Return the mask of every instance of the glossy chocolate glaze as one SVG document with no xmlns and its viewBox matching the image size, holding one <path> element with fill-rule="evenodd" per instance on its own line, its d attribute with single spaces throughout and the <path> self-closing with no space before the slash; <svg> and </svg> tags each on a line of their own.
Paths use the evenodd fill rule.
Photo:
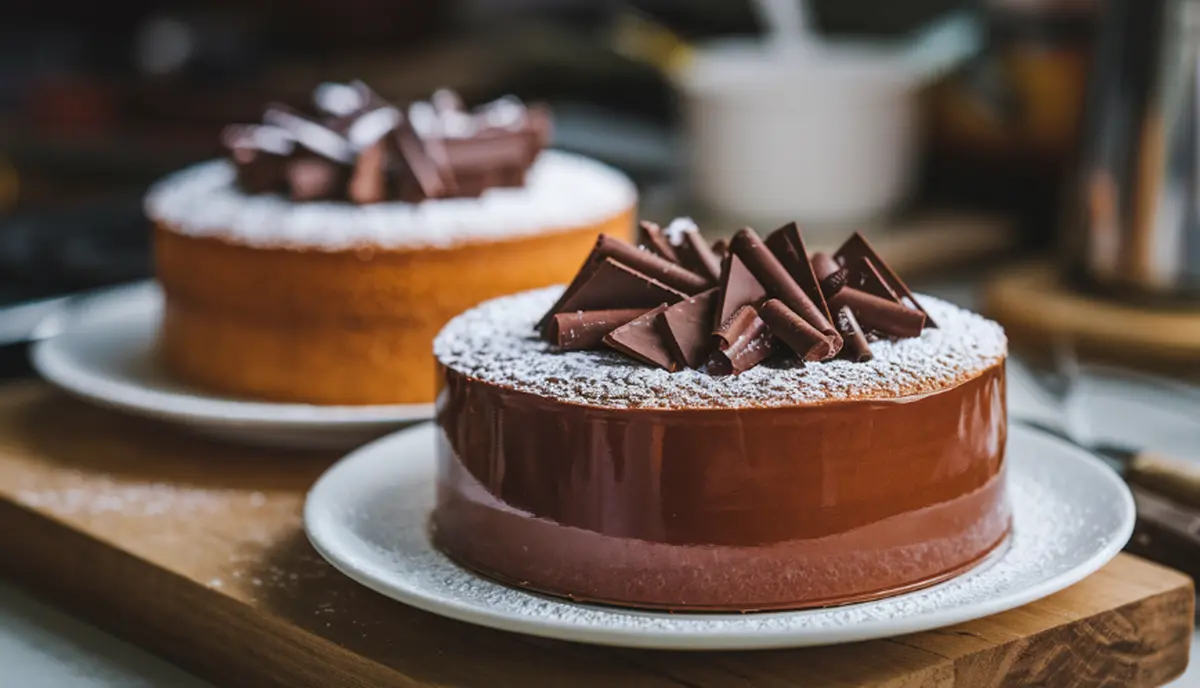
<svg viewBox="0 0 1200 688">
<path fill-rule="evenodd" d="M 557 595 L 613 604 L 685 610 L 753 610 L 809 607 L 865 600 L 934 583 L 979 561 L 1003 541 L 1011 527 L 1004 480 L 1006 425 L 1003 362 L 956 386 L 935 393 L 883 401 L 866 399 L 774 408 L 680 410 L 611 408 L 575 405 L 501 387 L 443 368 L 438 402 L 440 487 L 432 524 L 436 544 L 458 561 L 504 581 Z"/>
</svg>

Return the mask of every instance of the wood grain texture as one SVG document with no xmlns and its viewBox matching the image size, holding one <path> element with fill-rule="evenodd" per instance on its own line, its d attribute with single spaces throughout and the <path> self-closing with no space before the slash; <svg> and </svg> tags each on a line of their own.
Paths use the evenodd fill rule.
<svg viewBox="0 0 1200 688">
<path fill-rule="evenodd" d="M 1059 340 L 1073 343 L 1084 356 L 1152 369 L 1168 370 L 1172 375 L 1200 373 L 1200 312 L 1193 310 L 1153 310 L 1085 294 L 1068 287 L 1051 263 L 1039 261 L 1016 266 L 997 273 L 984 290 L 983 312 L 1004 326 L 1014 345 L 1047 351 Z"/>
<path fill-rule="evenodd" d="M 595 648 L 480 629 L 405 607 L 354 584 L 322 561 L 306 542 L 299 519 L 305 490 L 335 457 L 327 455 L 249 450 L 194 437 L 169 427 L 85 406 L 36 383 L 0 389 L 0 571 L 65 607 L 216 682 L 233 686 L 765 686 L 931 688 L 1006 686 L 1159 686 L 1185 668 L 1193 621 L 1192 581 L 1175 572 L 1125 554 L 1080 584 L 1040 602 L 993 617 L 937 631 L 860 644 L 789 651 L 714 653 L 678 653 Z"/>
</svg>

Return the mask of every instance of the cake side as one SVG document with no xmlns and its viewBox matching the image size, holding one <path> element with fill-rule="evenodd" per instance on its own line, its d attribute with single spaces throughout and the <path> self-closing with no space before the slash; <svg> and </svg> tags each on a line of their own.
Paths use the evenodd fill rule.
<svg viewBox="0 0 1200 688">
<path fill-rule="evenodd" d="M 534 325 L 563 291 L 559 286 L 500 298 L 483 304 L 451 320 L 434 341 L 434 353 L 440 364 L 458 373 L 502 387 L 580 405 L 613 408 L 705 409 L 767 407 L 825 403 L 856 399 L 892 399 L 927 394 L 958 385 L 1003 362 L 1008 346 L 1001 326 L 980 316 L 928 295 L 919 298 L 939 327 L 926 329 L 917 337 L 895 341 L 881 340 L 870 343 L 873 360 L 865 362 L 840 360 L 762 365 L 737 375 L 719 377 L 691 369 L 672 372 L 639 364 L 611 351 L 558 351 L 537 336 Z"/>
<path fill-rule="evenodd" d="M 248 194 L 237 187 L 235 165 L 223 160 L 200 163 L 166 177 L 151 188 L 145 199 L 146 212 L 159 226 L 190 237 L 214 237 L 249 246 L 341 251 L 365 247 L 393 250 L 449 247 L 474 242 L 489 242 L 556 231 L 568 231 L 603 223 L 633 209 L 637 196 L 635 186 L 624 174 L 602 163 L 578 155 L 557 151 L 544 151 L 530 169 L 524 187 L 487 189 L 479 198 L 434 199 L 419 203 L 386 202 L 363 205 L 331 201 L 294 202 L 278 194 Z"/>
</svg>

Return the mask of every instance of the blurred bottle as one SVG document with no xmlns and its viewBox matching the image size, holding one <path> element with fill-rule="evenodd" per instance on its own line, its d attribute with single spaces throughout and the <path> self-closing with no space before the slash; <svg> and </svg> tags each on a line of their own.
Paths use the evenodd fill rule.
<svg viewBox="0 0 1200 688">
<path fill-rule="evenodd" d="M 1197 135 L 1200 92 L 1200 0 L 1106 0 L 1104 18 L 1089 88 L 1086 135 L 1068 202 L 1067 258 L 1076 273 L 1090 285 L 1127 298 L 1150 297 L 1158 302 L 1175 299 L 1200 306 L 1200 139 Z"/>
<path fill-rule="evenodd" d="M 931 146 L 928 184 L 939 199 L 971 203 L 1018 214 L 1029 239 L 1036 243 L 1051 243 L 1056 225 L 1065 174 L 1076 149 L 1097 14 L 1096 0 L 985 0 L 980 8 L 986 24 L 986 48 L 975 61 L 931 91 L 929 103 Z"/>
</svg>

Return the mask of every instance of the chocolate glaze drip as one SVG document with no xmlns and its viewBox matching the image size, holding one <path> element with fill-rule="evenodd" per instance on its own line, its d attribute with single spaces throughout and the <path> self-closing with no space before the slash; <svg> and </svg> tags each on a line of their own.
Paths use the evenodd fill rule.
<svg viewBox="0 0 1200 688">
<path fill-rule="evenodd" d="M 524 186 L 526 173 L 550 139 L 553 121 L 544 106 L 526 106 L 510 96 L 468 111 L 456 94 L 444 90 L 436 92 L 429 102 L 417 102 L 405 108 L 386 102 L 360 81 L 347 84 L 324 84 L 315 94 L 316 113 L 308 114 L 279 104 L 268 107 L 261 125 L 235 125 L 227 128 L 222 137 L 236 167 L 238 185 L 247 193 L 287 193 L 295 201 L 340 200 L 363 204 L 395 200 L 414 202 L 437 198 L 476 197 L 491 188 Z"/>
<path fill-rule="evenodd" d="M 438 400 L 440 479 L 432 525 L 436 544 L 461 563 L 515 585 L 582 600 L 681 610 L 751 610 L 813 607 L 871 599 L 937 582 L 975 563 L 1003 541 L 1011 522 L 1004 491 L 1005 404 L 1003 362 L 957 385 L 934 393 L 887 401 L 867 399 L 779 408 L 662 410 L 581 406 L 494 385 L 445 368 Z"/>
</svg>

